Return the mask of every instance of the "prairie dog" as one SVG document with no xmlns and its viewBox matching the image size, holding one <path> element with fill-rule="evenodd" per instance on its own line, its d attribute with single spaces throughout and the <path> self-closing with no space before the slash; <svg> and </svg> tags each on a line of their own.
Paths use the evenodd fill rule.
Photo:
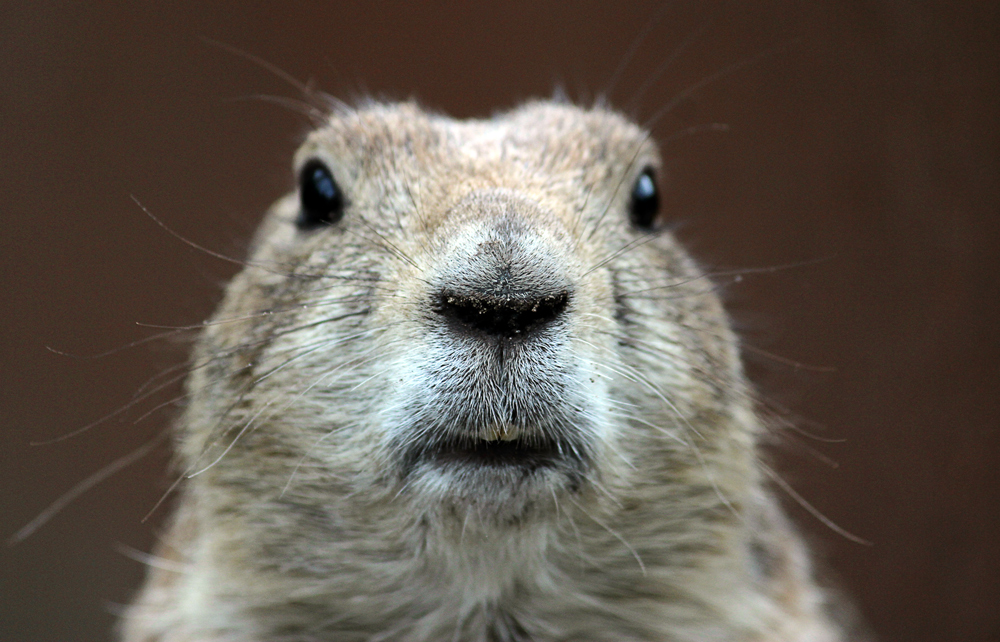
<svg viewBox="0 0 1000 642">
<path fill-rule="evenodd" d="M 234 279 L 196 348 L 187 385 L 189 403 L 175 430 L 179 467 L 186 472 L 179 507 L 142 591 L 123 622 L 127 642 L 486 641 L 834 641 L 843 637 L 827 614 L 827 595 L 813 582 L 807 553 L 764 483 L 756 444 L 762 429 L 740 361 L 738 344 L 711 284 L 662 224 L 656 180 L 660 158 L 648 134 L 611 110 L 533 101 L 489 120 L 456 121 L 407 103 L 340 107 L 306 141 L 294 158 L 299 190 L 276 202 L 259 228 L 246 268 Z"/>
</svg>

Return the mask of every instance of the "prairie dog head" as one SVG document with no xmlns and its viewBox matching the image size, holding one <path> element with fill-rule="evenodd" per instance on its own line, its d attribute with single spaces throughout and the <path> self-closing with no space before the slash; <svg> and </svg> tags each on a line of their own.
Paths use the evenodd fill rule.
<svg viewBox="0 0 1000 642">
<path fill-rule="evenodd" d="M 649 135 L 613 112 L 538 101 L 487 120 L 457 121 L 424 112 L 412 104 L 375 104 L 336 113 L 304 143 L 294 160 L 299 189 L 276 204 L 259 230 L 247 268 L 234 279 L 197 352 L 180 447 L 192 497 L 235 566 L 293 568 L 318 575 L 359 556 L 408 558 L 435 551 L 449 560 L 488 544 L 492 553 L 509 546 L 509 560 L 549 554 L 561 534 L 609 533 L 629 541 L 622 554 L 632 566 L 641 547 L 648 533 L 676 533 L 670 544 L 701 541 L 740 504 L 752 484 L 754 423 L 744 392 L 736 345 L 711 286 L 660 222 L 656 178 L 661 162 Z"/>
<path fill-rule="evenodd" d="M 647 134 L 614 112 L 537 101 L 487 120 L 457 121 L 405 104 L 374 104 L 337 111 L 309 137 L 294 158 L 298 189 L 274 205 L 257 234 L 250 258 L 201 336 L 187 384 L 190 402 L 178 427 L 178 452 L 187 478 L 171 530 L 160 549 L 163 558 L 126 616 L 127 641 L 205 640 L 487 641 L 554 640 L 841 640 L 825 613 L 828 598 L 812 581 L 806 552 L 763 483 L 754 447 L 759 426 L 741 369 L 736 341 L 710 283 L 673 239 L 659 217 L 658 154 Z"/>
</svg>

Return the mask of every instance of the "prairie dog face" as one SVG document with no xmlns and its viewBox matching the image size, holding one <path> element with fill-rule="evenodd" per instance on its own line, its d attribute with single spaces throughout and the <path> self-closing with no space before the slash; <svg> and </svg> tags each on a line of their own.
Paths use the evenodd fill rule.
<svg viewBox="0 0 1000 642">
<path fill-rule="evenodd" d="M 655 499 L 701 497 L 692 510 L 713 502 L 729 476 L 746 474 L 753 437 L 737 416 L 747 412 L 734 340 L 710 285 L 657 219 L 659 157 L 647 134 L 615 113 L 539 101 L 489 120 L 457 121 L 424 112 L 412 104 L 373 105 L 337 113 L 307 139 L 294 160 L 300 189 L 275 205 L 260 229 L 247 268 L 230 284 L 225 301 L 203 339 L 189 386 L 193 396 L 180 446 L 186 463 L 219 506 L 237 503 L 251 526 L 287 539 L 289 523 L 321 537 L 387 519 L 403 531 L 407 520 L 457 521 L 467 535 L 470 510 L 486 533 L 523 523 L 559 523 L 561 505 L 574 505 L 607 517 L 638 488 L 654 488 Z"/>
<path fill-rule="evenodd" d="M 644 132 L 613 112 L 538 101 L 488 120 L 458 121 L 426 113 L 412 104 L 376 104 L 337 112 L 303 144 L 294 163 L 299 188 L 276 204 L 261 225 L 247 267 L 228 286 L 223 304 L 202 335 L 187 384 L 191 399 L 178 428 L 178 448 L 187 479 L 164 552 L 167 564 L 153 572 L 127 619 L 126 640 L 633 640 L 837 640 L 822 611 L 826 598 L 810 581 L 808 559 L 761 480 L 754 444 L 759 427 L 740 367 L 737 346 L 713 288 L 658 220 L 657 153 Z"/>
</svg>

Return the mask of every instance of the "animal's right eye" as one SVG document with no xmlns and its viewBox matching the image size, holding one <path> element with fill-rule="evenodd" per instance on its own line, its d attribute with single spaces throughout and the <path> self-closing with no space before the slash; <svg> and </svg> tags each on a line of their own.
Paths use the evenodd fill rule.
<svg viewBox="0 0 1000 642">
<path fill-rule="evenodd" d="M 299 176 L 299 187 L 300 209 L 296 224 L 300 229 L 306 230 L 336 223 L 343 215 L 345 203 L 343 194 L 326 165 L 317 160 L 311 160 L 303 167 Z"/>
</svg>

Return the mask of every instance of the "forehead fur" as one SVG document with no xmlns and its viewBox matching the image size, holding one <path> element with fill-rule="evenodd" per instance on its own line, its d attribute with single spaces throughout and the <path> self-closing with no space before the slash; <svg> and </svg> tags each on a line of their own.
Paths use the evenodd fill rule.
<svg viewBox="0 0 1000 642">
<path fill-rule="evenodd" d="M 449 168 L 475 161 L 479 166 L 493 162 L 516 164 L 551 173 L 595 168 L 607 173 L 616 173 L 635 165 L 658 165 L 658 157 L 647 132 L 615 113 L 599 107 L 584 109 L 573 105 L 536 101 L 486 119 L 457 120 L 425 111 L 412 102 L 392 104 L 372 103 L 356 109 L 342 109 L 331 115 L 327 124 L 310 135 L 296 156 L 296 167 L 318 155 L 337 165 L 350 164 L 355 168 L 342 167 L 351 174 L 364 173 L 374 163 L 394 163 L 407 159 L 425 160 L 420 165 Z"/>
</svg>

